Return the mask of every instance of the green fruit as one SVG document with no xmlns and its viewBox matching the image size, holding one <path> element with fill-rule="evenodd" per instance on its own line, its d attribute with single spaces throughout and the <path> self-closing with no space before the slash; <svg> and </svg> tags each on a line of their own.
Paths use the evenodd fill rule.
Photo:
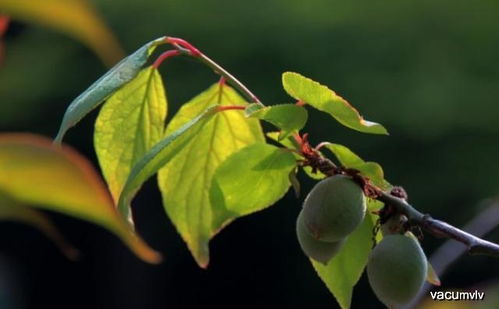
<svg viewBox="0 0 499 309">
<path fill-rule="evenodd" d="M 340 175 L 336 175 L 325 179 L 316 184 L 305 199 L 303 209 L 304 222 L 310 233 L 318 240 L 333 242 L 338 241 L 344 238 L 356 229 L 361 223 L 365 215 L 366 207 L 366 201 L 362 189 L 349 177 Z"/>
<path fill-rule="evenodd" d="M 367 266 L 367 273 L 369 282 L 376 296 L 386 305 L 390 307 L 400 306 L 409 302 L 415 297 L 425 281 L 427 270 L 427 261 L 424 252 L 416 239 L 398 234 L 396 235 L 388 235 L 373 249 L 370 255 Z"/>
<path fill-rule="evenodd" d="M 335 242 L 326 242 L 315 239 L 308 231 L 303 221 L 303 211 L 301 211 L 298 216 L 296 224 L 296 231 L 298 240 L 302 249 L 307 256 L 325 265 L 329 262 L 334 255 L 339 252 L 345 241 L 345 239 Z"/>
</svg>

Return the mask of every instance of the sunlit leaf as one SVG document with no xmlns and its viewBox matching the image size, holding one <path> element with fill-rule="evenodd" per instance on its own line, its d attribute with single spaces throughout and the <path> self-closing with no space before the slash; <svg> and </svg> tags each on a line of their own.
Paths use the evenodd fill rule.
<svg viewBox="0 0 499 309">
<path fill-rule="evenodd" d="M 368 213 L 361 225 L 351 234 L 347 238 L 346 242 L 340 251 L 327 265 L 311 260 L 312 264 L 319 276 L 336 299 L 342 309 L 346 309 L 350 308 L 352 296 L 353 288 L 360 278 L 363 271 L 367 263 L 368 257 L 371 250 L 372 243 L 371 239 L 373 226 L 372 219 Z"/>
<path fill-rule="evenodd" d="M 0 190 L 20 203 L 31 206 L 54 211 L 86 220 L 105 227 L 119 237 L 142 259 L 149 262 L 158 262 L 160 258 L 159 254 L 147 246 L 143 241 L 130 231 L 127 225 L 118 214 L 114 206 L 111 198 L 103 183 L 89 162 L 83 157 L 68 147 L 62 146 L 53 146 L 50 140 L 40 136 L 25 134 L 1 134 L 0 139 Z"/>
<path fill-rule="evenodd" d="M 77 250 L 69 244 L 45 215 L 41 212 L 31 208 L 17 201 L 6 194 L 0 191 L 0 221 L 10 221 L 23 223 L 34 227 L 38 229 L 42 232 L 57 245 L 64 255 L 73 260 L 77 259 L 79 254 Z"/>
<path fill-rule="evenodd" d="M 255 143 L 239 150 L 228 157 L 218 168 L 215 172 L 210 192 L 213 230 L 218 230 L 234 219 L 263 209 L 275 203 L 287 192 L 291 184 L 289 174 L 296 168 L 296 158 L 288 151 L 265 143 Z"/>
<path fill-rule="evenodd" d="M 373 183 L 383 189 L 389 188 L 389 184 L 384 178 L 384 173 L 382 167 L 378 163 L 372 162 L 366 162 L 348 148 L 339 144 L 327 143 L 323 145 L 325 148 L 330 150 L 336 157 L 343 167 L 355 169 L 360 171 L 361 175 L 368 177 Z"/>
<path fill-rule="evenodd" d="M 129 218 L 130 214 L 130 205 L 131 201 L 144 182 L 153 175 L 173 158 L 196 136 L 201 133 L 209 120 L 216 114 L 217 110 L 215 106 L 210 106 L 202 113 L 185 123 L 174 131 L 169 133 L 168 135 L 150 149 L 133 167 L 126 181 L 120 196 L 118 206 L 119 210 L 125 218 Z"/>
<path fill-rule="evenodd" d="M 33 0 L 0 0 L 0 11 L 16 19 L 40 24 L 44 26 L 50 27 L 67 34 L 79 40 L 95 51 L 103 61 L 109 65 L 116 63 L 123 55 L 122 49 L 112 33 L 97 14 L 94 9 L 87 0 L 45 0 L 41 1 Z"/>
<path fill-rule="evenodd" d="M 359 112 L 345 100 L 327 87 L 316 82 L 297 73 L 289 72 L 285 72 L 282 77 L 283 87 L 290 96 L 298 100 L 302 101 L 319 110 L 329 114 L 346 127 L 365 133 L 380 134 L 388 134 L 385 128 L 380 124 L 363 119 Z"/>
<path fill-rule="evenodd" d="M 163 36 L 146 44 L 132 54 L 125 58 L 96 81 L 75 99 L 69 105 L 65 113 L 57 135 L 55 139 L 56 144 L 62 142 L 65 132 L 77 123 L 87 114 L 103 102 L 107 98 L 119 88 L 134 78 L 139 72 L 141 68 L 145 63 L 150 55 L 157 46 L 164 43 L 165 39 Z"/>
<path fill-rule="evenodd" d="M 229 155 L 250 144 L 265 141 L 257 119 L 247 119 L 241 110 L 227 110 L 216 114 L 176 157 L 160 170 L 158 179 L 165 207 L 168 215 L 187 244 L 193 256 L 201 267 L 206 267 L 209 261 L 208 241 L 219 230 L 212 225 L 213 215 L 213 207 L 210 202 L 209 192 L 213 175 L 218 167 Z M 167 128 L 167 134 L 172 132 L 213 104 L 222 105 L 239 105 L 246 106 L 247 104 L 233 89 L 225 85 L 216 84 L 211 87 L 182 106 L 182 107 L 169 124 Z"/>
<path fill-rule="evenodd" d="M 113 94 L 103 106 L 95 123 L 94 144 L 101 168 L 114 200 L 118 201 L 121 190 L 132 168 L 163 136 L 167 107 L 165 92 L 160 74 L 157 69 L 151 66 L 142 70 L 136 77 Z"/>
<path fill-rule="evenodd" d="M 261 107 L 261 105 L 255 103 L 248 106 L 245 111 L 246 116 L 259 119 L 264 120 L 274 125 L 278 128 L 282 130 L 278 138 L 280 140 L 288 136 L 292 133 L 299 131 L 303 128 L 308 118 L 308 114 L 305 108 L 292 104 L 285 104 Z M 254 106 L 260 107 L 257 110 Z"/>
</svg>

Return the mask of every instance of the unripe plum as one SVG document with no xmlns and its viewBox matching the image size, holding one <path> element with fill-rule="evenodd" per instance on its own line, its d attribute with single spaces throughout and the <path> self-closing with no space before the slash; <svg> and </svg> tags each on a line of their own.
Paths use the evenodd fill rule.
<svg viewBox="0 0 499 309">
<path fill-rule="evenodd" d="M 427 261 L 424 252 L 416 239 L 398 234 L 385 236 L 382 240 L 372 251 L 369 257 L 367 267 L 367 273 L 369 282 L 374 292 L 380 301 L 390 308 L 403 305 L 411 301 L 422 287 L 426 277 L 427 269 Z"/>
<path fill-rule="evenodd" d="M 356 229 L 362 223 L 366 210 L 366 200 L 362 190 L 349 176 L 337 175 L 325 179 L 316 184 L 305 199 L 303 209 L 304 222 L 309 231 L 315 239 L 323 241 L 334 242 L 338 241 L 344 238 Z"/>
<path fill-rule="evenodd" d="M 302 249 L 307 256 L 325 265 L 336 255 L 345 242 L 345 239 L 335 242 L 326 242 L 315 239 L 309 232 L 304 223 L 303 218 L 303 211 L 300 211 L 297 219 L 296 226 L 296 231 L 298 240 Z"/>
</svg>

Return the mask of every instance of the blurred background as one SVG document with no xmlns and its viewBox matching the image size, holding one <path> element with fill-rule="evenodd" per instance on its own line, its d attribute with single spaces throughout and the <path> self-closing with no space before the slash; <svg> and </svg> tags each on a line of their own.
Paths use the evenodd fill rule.
<svg viewBox="0 0 499 309">
<path fill-rule="evenodd" d="M 188 40 L 240 79 L 266 104 L 289 103 L 290 99 L 282 89 L 280 82 L 282 71 L 295 71 L 329 86 L 360 110 L 366 119 L 382 123 L 390 131 L 390 136 L 367 135 L 346 129 L 324 114 L 312 111 L 305 132 L 310 133 L 312 143 L 331 141 L 347 145 L 366 160 L 380 162 L 390 183 L 403 185 L 408 192 L 410 201 L 422 211 L 461 227 L 484 209 L 484 198 L 494 198 L 498 193 L 499 163 L 499 62 L 496 57 L 499 46 L 499 2 L 488 0 L 471 3 L 467 1 L 359 1 L 351 2 L 324 0 L 241 1 L 163 0 L 120 1 L 94 0 L 89 2 L 125 51 L 130 53 L 146 42 L 163 35 L 177 36 Z M 295 237 L 295 220 L 302 202 L 289 192 L 282 201 L 265 211 L 239 219 L 222 231 L 211 243 L 211 262 L 207 271 L 199 269 L 162 209 L 160 195 L 153 179 L 143 187 L 133 205 L 138 231 L 152 246 L 165 254 L 165 262 L 155 267 L 138 260 L 115 236 L 94 225 L 56 214 L 50 214 L 63 233 L 84 254 L 78 263 L 69 261 L 40 232 L 16 223 L 0 223 L 0 296 L 0 308 L 199 308 L 203 307 L 272 308 L 336 308 L 337 304 L 302 253 Z M 54 137 L 68 103 L 107 70 L 107 66 L 121 56 L 117 46 L 100 47 L 39 21 L 13 17 L 3 38 L 4 56 L 0 68 L 0 131 L 33 132 Z M 444 286 L 435 290 L 477 289 L 488 291 L 485 296 L 492 308 L 498 308 L 499 260 L 482 256 L 463 256 L 440 278 Z M 219 78 L 208 69 L 189 58 L 174 58 L 160 67 L 170 103 L 169 118 L 173 116 L 178 107 Z M 66 141 L 96 163 L 92 142 L 95 111 L 67 134 Z M 354 290 L 352 308 L 382 308 L 363 277 Z M 429 256 L 443 241 L 427 235 L 422 243 Z M 303 192 L 307 192 L 314 183 L 301 174 Z M 54 9 L 49 19 L 58 19 L 63 12 Z M 486 238 L 499 242 L 499 233 L 495 231 Z M 108 54 L 94 53 L 99 48 L 108 48 Z"/>
</svg>

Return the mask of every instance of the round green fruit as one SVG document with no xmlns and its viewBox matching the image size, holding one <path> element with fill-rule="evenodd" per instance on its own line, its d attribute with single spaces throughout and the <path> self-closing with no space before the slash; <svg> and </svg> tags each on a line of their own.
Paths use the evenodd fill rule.
<svg viewBox="0 0 499 309">
<path fill-rule="evenodd" d="M 362 190 L 349 176 L 337 175 L 325 179 L 316 184 L 305 199 L 303 209 L 304 222 L 309 231 L 315 239 L 323 241 L 334 242 L 338 241 L 344 238 L 356 229 L 363 220 L 366 210 L 366 200 Z"/>
<path fill-rule="evenodd" d="M 315 239 L 309 232 L 306 227 L 303 220 L 303 211 L 301 211 L 298 216 L 296 224 L 296 231 L 298 240 L 302 249 L 307 256 L 325 265 L 337 254 L 343 245 L 345 241 L 345 239 L 335 242 L 326 242 Z"/>
<path fill-rule="evenodd" d="M 367 273 L 369 282 L 374 292 L 380 301 L 390 308 L 403 305 L 409 303 L 417 294 L 423 285 L 427 272 L 427 261 L 424 253 L 417 240 L 403 235 L 398 234 L 396 235 L 388 235 L 373 249 L 369 257 L 367 268 Z"/>
</svg>

